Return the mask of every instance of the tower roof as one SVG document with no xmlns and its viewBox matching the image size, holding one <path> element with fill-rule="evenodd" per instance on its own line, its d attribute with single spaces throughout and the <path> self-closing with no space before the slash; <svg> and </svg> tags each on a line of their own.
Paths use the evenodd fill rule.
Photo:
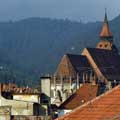
<svg viewBox="0 0 120 120">
<path fill-rule="evenodd" d="M 112 38 L 113 37 L 111 32 L 110 31 L 109 25 L 107 17 L 107 13 L 105 11 L 105 16 L 103 25 L 101 33 L 100 32 L 100 37 L 103 38 Z"/>
</svg>

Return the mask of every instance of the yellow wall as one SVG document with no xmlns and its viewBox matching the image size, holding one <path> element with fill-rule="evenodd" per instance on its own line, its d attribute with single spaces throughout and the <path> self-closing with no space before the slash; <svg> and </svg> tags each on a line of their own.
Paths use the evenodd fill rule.
<svg viewBox="0 0 120 120">
<path fill-rule="evenodd" d="M 39 95 L 13 95 L 13 99 L 15 100 L 19 100 L 26 101 L 39 103 Z"/>
<path fill-rule="evenodd" d="M 10 106 L 0 106 L 0 120 L 10 120 L 10 116 L 11 108 Z"/>
<path fill-rule="evenodd" d="M 11 106 L 11 115 L 33 115 L 33 103 L 29 102 L 19 101 L 14 100 L 10 100 L 6 99 L 1 96 L 0 97 L 0 106 Z"/>
</svg>

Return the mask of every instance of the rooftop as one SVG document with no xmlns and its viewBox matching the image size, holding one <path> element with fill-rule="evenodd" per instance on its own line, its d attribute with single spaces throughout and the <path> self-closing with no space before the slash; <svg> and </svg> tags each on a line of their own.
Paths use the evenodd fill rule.
<svg viewBox="0 0 120 120">
<path fill-rule="evenodd" d="M 110 119 L 118 115 L 120 115 L 120 85 L 118 85 L 118 86 L 107 92 L 98 97 L 97 97 L 94 99 L 73 110 L 73 111 L 61 117 L 56 119 L 57 120 L 91 120 L 89 119 L 94 120 L 101 120 Z"/>
<path fill-rule="evenodd" d="M 0 87 L 1 92 L 11 92 L 13 94 L 39 94 L 39 91 L 28 87 L 22 87 L 22 88 L 17 86 L 16 84 L 10 84 L 12 83 L 6 84 L 2 84 L 1 82 Z"/>
<path fill-rule="evenodd" d="M 73 109 L 85 103 L 90 100 L 91 100 L 97 96 L 98 86 L 99 85 L 94 85 L 87 83 L 85 85 L 84 83 L 82 87 L 81 87 L 73 94 L 65 101 L 60 105 L 59 109 Z"/>
<path fill-rule="evenodd" d="M 93 48 L 87 48 L 87 49 L 95 63 L 100 70 L 108 80 L 120 80 L 120 55 L 114 52 L 115 51 L 101 49 Z"/>
</svg>

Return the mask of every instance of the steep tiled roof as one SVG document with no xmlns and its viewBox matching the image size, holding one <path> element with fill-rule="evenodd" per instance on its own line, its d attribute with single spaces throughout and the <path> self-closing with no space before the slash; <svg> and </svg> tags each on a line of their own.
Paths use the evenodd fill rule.
<svg viewBox="0 0 120 120">
<path fill-rule="evenodd" d="M 81 87 L 72 95 L 64 102 L 60 105 L 59 109 L 73 109 L 79 106 L 92 99 L 96 97 L 97 96 L 98 86 L 96 85 L 94 85 L 87 83 L 85 84 Z"/>
<path fill-rule="evenodd" d="M 71 112 L 55 120 L 91 120 L 89 119 L 94 120 L 101 120 L 113 118 L 115 116 L 120 115 L 120 85 L 107 92 L 98 97 L 96 97 L 96 98 L 77 108 Z"/>
<path fill-rule="evenodd" d="M 120 114 L 117 115 L 110 118 L 105 119 L 105 118 L 101 120 L 120 120 Z"/>
<path fill-rule="evenodd" d="M 60 64 L 59 64 L 55 73 L 55 75 L 59 76 L 63 75 L 61 76 L 67 76 L 76 77 L 77 75 L 77 73 L 81 73 L 82 71 L 86 71 L 91 68 L 90 67 L 90 66 L 88 61 L 86 57 L 82 55 L 76 55 L 70 54 L 66 54 L 66 56 L 65 54 L 61 60 Z"/>
<path fill-rule="evenodd" d="M 67 54 L 68 57 L 75 70 L 78 72 L 81 72 L 81 70 L 85 70 L 89 69 L 90 66 L 88 61 L 86 57 L 87 56 L 79 55 Z"/>
<path fill-rule="evenodd" d="M 108 80 L 120 80 L 120 55 L 110 50 L 99 49 L 95 48 L 87 48 L 88 51 L 95 63 L 100 70 Z"/>
</svg>

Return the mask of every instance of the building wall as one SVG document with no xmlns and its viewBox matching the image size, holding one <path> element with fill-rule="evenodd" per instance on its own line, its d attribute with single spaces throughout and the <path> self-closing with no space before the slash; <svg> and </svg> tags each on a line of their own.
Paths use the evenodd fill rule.
<svg viewBox="0 0 120 120">
<path fill-rule="evenodd" d="M 21 95 L 13 95 L 13 99 L 16 100 L 20 100 L 24 101 L 33 102 L 40 103 L 40 100 L 39 95 L 25 95 L 19 94 Z"/>
<path fill-rule="evenodd" d="M 50 90 L 51 86 L 50 82 L 50 78 L 43 78 L 45 79 L 41 79 L 41 93 L 45 93 L 49 98 L 51 96 L 50 93 L 51 95 Z"/>
<path fill-rule="evenodd" d="M 107 40 L 105 41 L 101 41 L 97 44 L 96 48 L 109 50 L 112 50 L 112 43 Z"/>
<path fill-rule="evenodd" d="M 51 90 L 53 94 L 53 96 L 51 98 L 51 103 L 53 103 L 57 98 L 58 100 L 60 96 L 58 96 L 57 91 L 59 91 L 61 95 L 62 99 L 62 103 L 64 101 L 72 94 L 71 87 L 70 83 L 64 83 L 63 85 L 61 84 L 54 84 L 56 85 L 52 84 L 51 85 Z M 61 102 L 60 103 L 61 105 Z"/>
<path fill-rule="evenodd" d="M 10 120 L 11 108 L 10 106 L 0 106 L 0 120 Z"/>
<path fill-rule="evenodd" d="M 62 98 L 62 102 L 68 98 L 72 93 L 71 88 L 72 90 L 72 83 L 70 82 L 71 80 L 69 79 L 68 78 L 66 83 L 63 79 L 61 80 L 60 78 L 59 82 L 57 82 L 58 78 L 57 81 L 54 77 L 50 78 L 45 78 L 45 77 L 41 79 L 41 93 L 43 93 L 49 97 L 51 98 L 51 103 L 54 103 L 54 105 L 56 100 L 57 103 L 56 104 L 62 104 L 61 103 L 61 101 L 59 101 L 60 100 L 60 96 L 58 96 L 58 90 Z M 77 87 L 73 88 L 76 89 L 76 88 Z M 58 103 L 58 102 L 58 101 L 60 102 Z"/>
<path fill-rule="evenodd" d="M 52 120 L 51 116 L 46 116 L 48 117 L 44 116 L 13 116 L 13 119 L 11 120 L 47 120 L 45 119 L 49 120 Z M 1 119 L 0 118 L 0 120 L 1 120 Z"/>
<path fill-rule="evenodd" d="M 1 95 L 0 97 L 0 106 L 11 106 L 11 115 L 33 115 L 33 103 L 29 102 L 18 101 L 14 100 L 10 100 L 4 99 Z"/>
</svg>

